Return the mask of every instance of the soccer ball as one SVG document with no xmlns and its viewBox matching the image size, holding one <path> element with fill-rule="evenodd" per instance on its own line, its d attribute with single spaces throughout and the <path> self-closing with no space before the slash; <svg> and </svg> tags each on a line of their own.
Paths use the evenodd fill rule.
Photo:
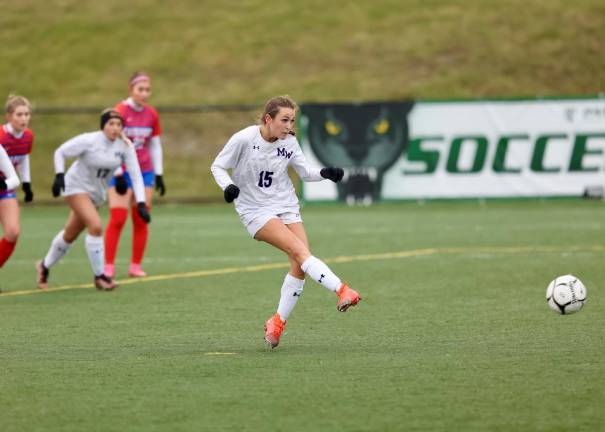
<svg viewBox="0 0 605 432">
<path fill-rule="evenodd" d="M 549 283 L 546 292 L 546 299 L 549 307 L 554 311 L 560 314 L 570 314 L 579 311 L 583 306 L 587 298 L 587 290 L 583 283 L 575 276 L 569 274 L 567 275 L 559 276 Z"/>
</svg>

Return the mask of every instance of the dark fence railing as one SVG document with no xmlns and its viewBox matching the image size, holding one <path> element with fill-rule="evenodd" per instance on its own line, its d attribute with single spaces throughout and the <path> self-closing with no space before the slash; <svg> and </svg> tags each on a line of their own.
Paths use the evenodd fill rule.
<svg viewBox="0 0 605 432">
<path fill-rule="evenodd" d="M 250 104 L 202 104 L 198 105 L 158 105 L 154 107 L 161 113 L 197 113 L 220 112 L 240 112 L 249 111 L 255 109 L 260 109 L 260 105 Z M 35 114 L 52 115 L 75 114 L 94 114 L 99 113 L 106 107 L 96 106 L 76 106 L 72 107 L 66 106 L 60 106 L 58 107 L 35 107 L 33 110 Z"/>
</svg>

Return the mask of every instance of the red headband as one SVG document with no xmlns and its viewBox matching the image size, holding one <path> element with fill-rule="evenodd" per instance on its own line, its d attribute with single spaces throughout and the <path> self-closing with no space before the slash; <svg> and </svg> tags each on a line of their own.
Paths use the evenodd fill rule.
<svg viewBox="0 0 605 432">
<path fill-rule="evenodd" d="M 143 75 L 138 75 L 130 80 L 129 83 L 129 87 L 133 87 L 136 84 L 142 81 L 151 81 L 150 77 L 148 75 L 142 74 Z"/>
</svg>

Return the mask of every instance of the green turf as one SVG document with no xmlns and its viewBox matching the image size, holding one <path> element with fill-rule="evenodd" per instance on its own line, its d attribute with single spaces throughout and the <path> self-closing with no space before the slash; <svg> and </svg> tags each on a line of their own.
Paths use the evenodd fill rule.
<svg viewBox="0 0 605 432">
<path fill-rule="evenodd" d="M 33 262 L 42 255 L 67 214 L 63 207 L 23 209 L 23 234 L 12 260 L 0 271 L 2 332 L 0 342 L 0 431 L 39 431 L 333 430 L 596 431 L 605 425 L 604 307 L 601 280 L 605 277 L 603 240 L 605 205 L 600 201 L 490 201 L 483 203 L 384 204 L 368 208 L 309 206 L 302 211 L 315 255 L 327 260 L 346 255 L 360 260 L 330 264 L 334 271 L 362 293 L 364 301 L 346 314 L 336 312 L 334 296 L 309 280 L 278 348 L 270 353 L 262 343 L 262 322 L 274 312 L 285 270 L 278 269 L 127 284 L 111 294 L 88 288 L 18 296 L 4 295 L 33 288 Z M 226 206 L 156 207 L 145 269 L 154 276 L 285 262 L 282 254 L 248 238 L 232 209 Z M 543 294 L 552 277 L 572 271 L 587 284 L 588 305 L 576 315 L 558 316 L 548 309 Z M 91 281 L 81 239 L 52 273 L 51 288 Z M 129 255 L 126 238 L 119 253 L 118 276 L 123 278 Z M 433 253 L 390 259 L 376 254 L 428 250 Z"/>
</svg>

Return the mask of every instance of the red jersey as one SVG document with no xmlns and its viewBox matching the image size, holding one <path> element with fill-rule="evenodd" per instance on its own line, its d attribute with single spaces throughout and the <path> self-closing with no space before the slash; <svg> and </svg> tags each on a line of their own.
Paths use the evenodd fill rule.
<svg viewBox="0 0 605 432">
<path fill-rule="evenodd" d="M 142 172 L 154 171 L 153 163 L 149 149 L 149 145 L 152 137 L 159 136 L 161 132 L 158 113 L 151 105 L 144 105 L 141 109 L 137 110 L 125 99 L 114 108 L 122 115 L 124 122 L 124 130 L 125 134 L 134 144 L 140 167 Z"/>
<path fill-rule="evenodd" d="M 5 123 L 0 129 L 0 143 L 4 148 L 10 159 L 13 165 L 16 169 L 24 158 L 31 153 L 34 139 L 34 133 L 29 129 L 25 129 L 19 138 L 9 132 L 10 128 Z"/>
</svg>

